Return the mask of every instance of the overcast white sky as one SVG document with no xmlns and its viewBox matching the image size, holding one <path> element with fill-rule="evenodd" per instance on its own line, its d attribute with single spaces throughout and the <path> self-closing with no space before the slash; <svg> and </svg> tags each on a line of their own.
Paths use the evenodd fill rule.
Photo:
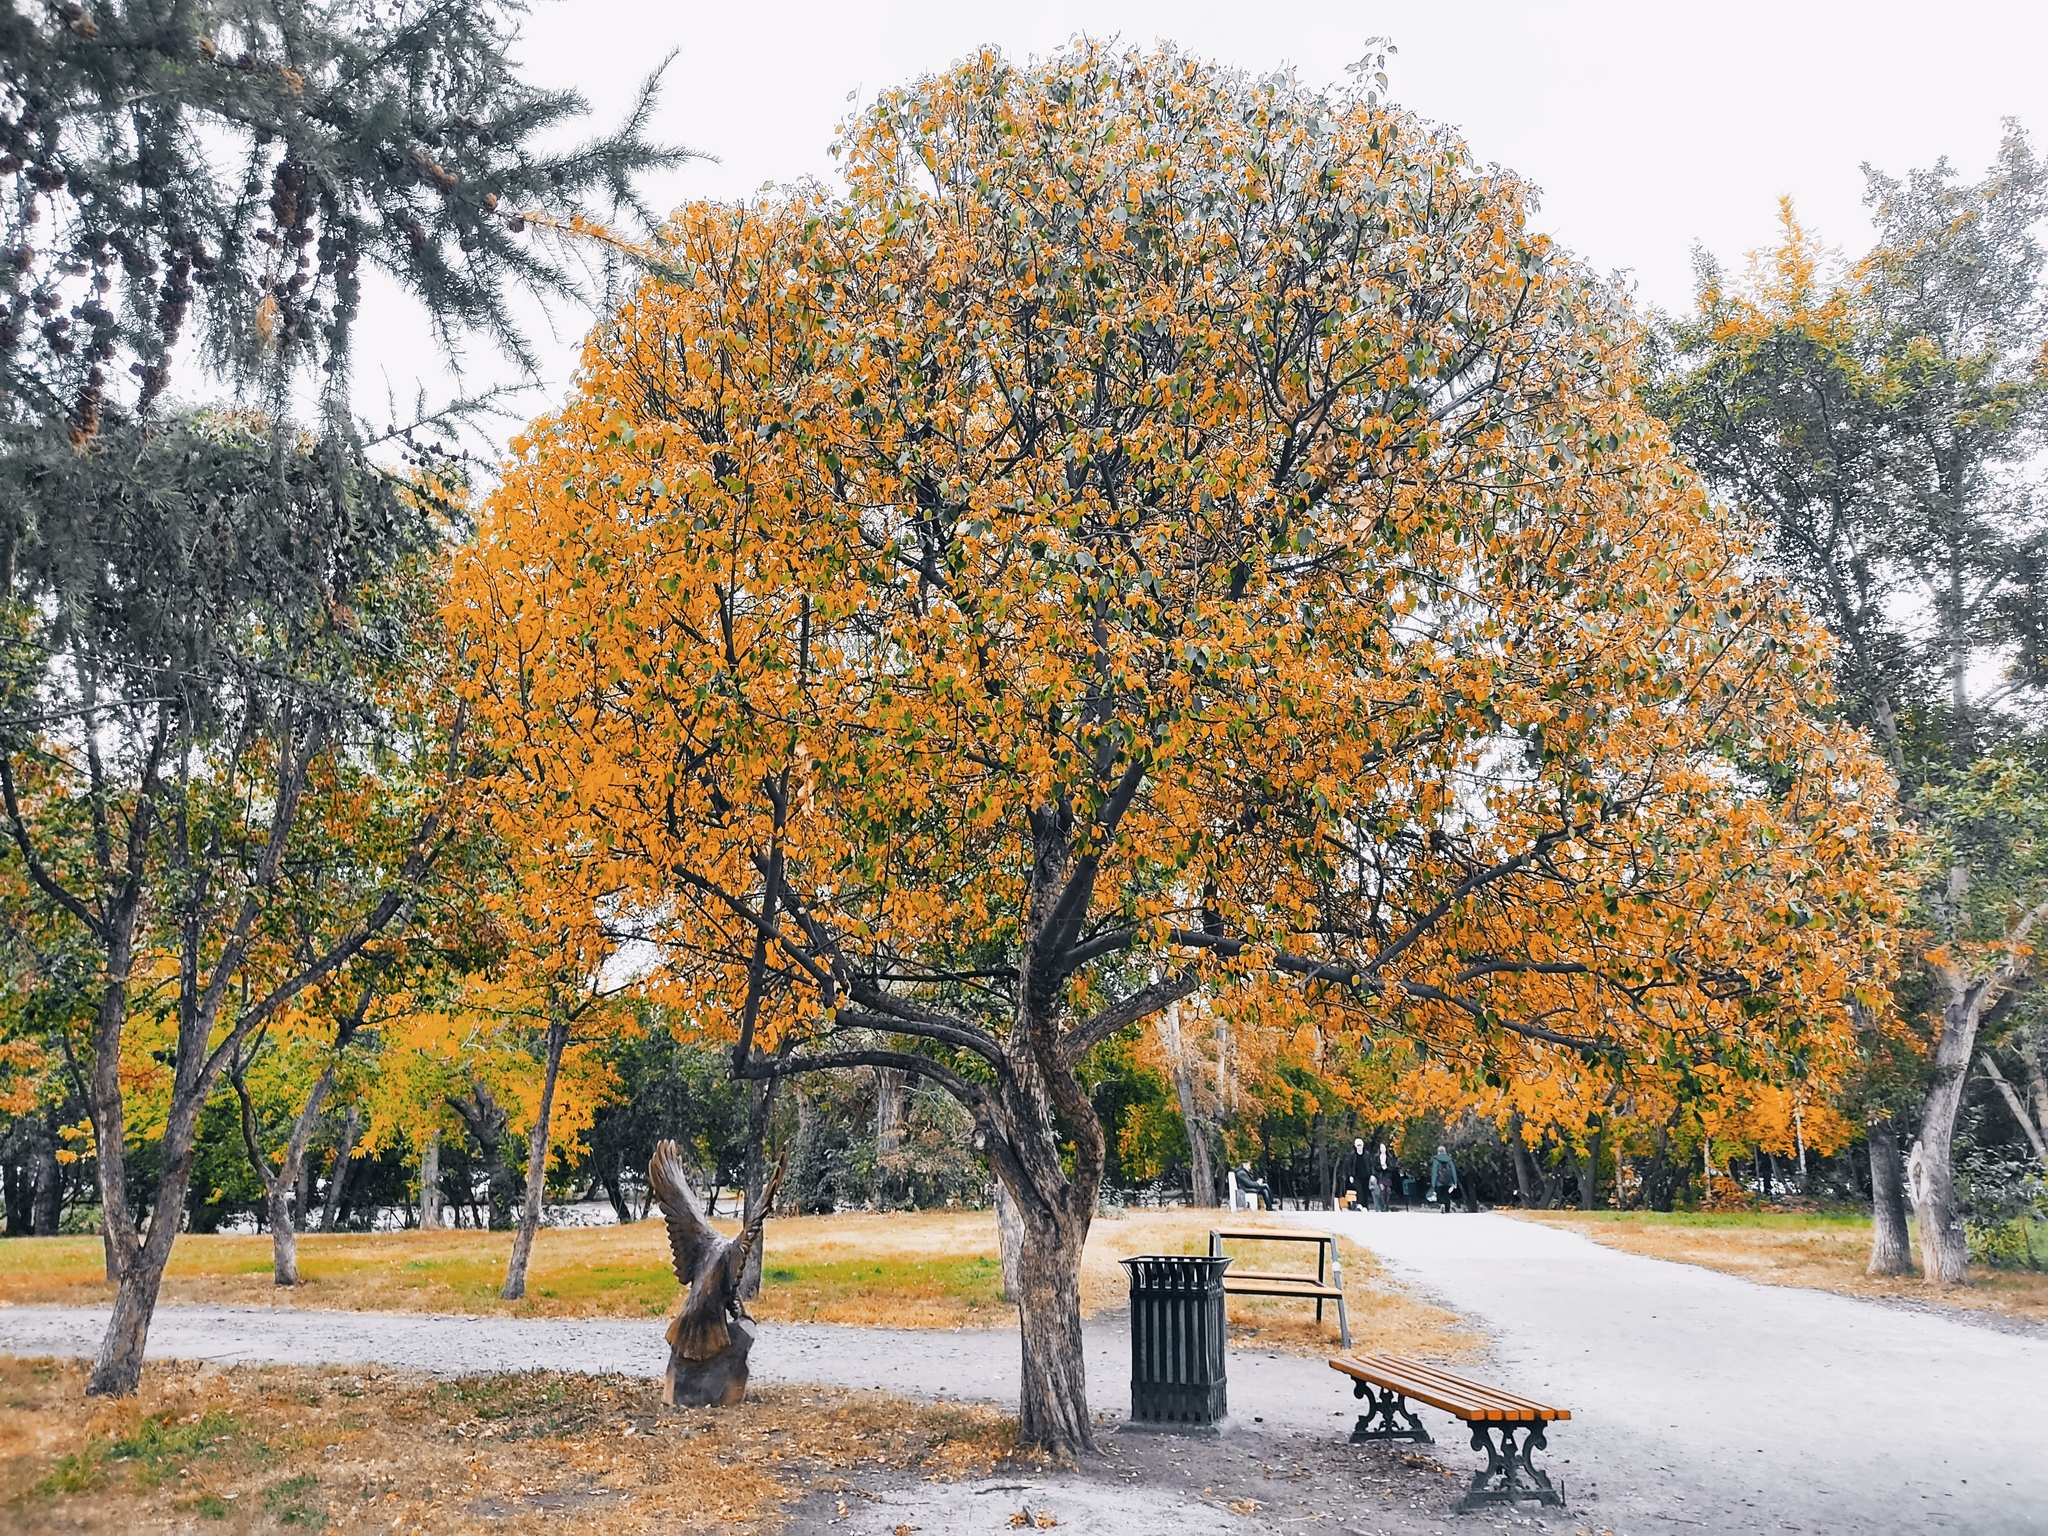
<svg viewBox="0 0 2048 1536">
<path fill-rule="evenodd" d="M 1473 0 L 1460 4 L 1343 0 L 1054 0 L 1038 4 L 847 3 L 626 0 L 534 0 L 522 51 L 537 82 L 581 89 L 603 122 L 614 120 L 641 74 L 674 48 L 657 134 L 719 158 L 690 164 L 660 187 L 659 203 L 747 197 L 766 183 L 833 174 L 826 147 L 853 91 L 864 99 L 992 42 L 1016 58 L 1049 51 L 1077 32 L 1143 44 L 1164 37 L 1221 61 L 1260 70 L 1291 64 L 1310 82 L 1337 81 L 1374 34 L 1393 38 L 1392 96 L 1413 110 L 1461 129 L 1480 158 L 1509 166 L 1542 188 L 1540 223 L 1600 270 L 1626 272 L 1643 301 L 1670 308 L 1687 302 L 1695 242 L 1731 260 L 1772 239 L 1776 199 L 1786 193 L 1830 243 L 1857 253 L 1867 241 L 1861 162 L 1899 173 L 1946 156 L 1969 176 L 1982 173 L 2008 115 L 2037 133 L 2048 131 L 2048 6 L 2016 0 L 1946 0 L 1945 5 L 1815 0 L 1599 3 L 1594 0 Z M 408 401 L 418 380 L 443 391 L 416 320 L 387 302 L 367 318 L 357 378 L 361 397 L 383 401 L 386 383 Z M 547 375 L 525 409 L 535 414 L 563 394 L 588 317 L 564 313 L 544 347 Z M 470 381 L 502 372 L 473 356 Z"/>
</svg>

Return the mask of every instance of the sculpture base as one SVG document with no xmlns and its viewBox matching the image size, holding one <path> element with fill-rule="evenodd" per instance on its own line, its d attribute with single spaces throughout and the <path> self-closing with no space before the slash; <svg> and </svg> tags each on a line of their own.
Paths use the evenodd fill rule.
<svg viewBox="0 0 2048 1536">
<path fill-rule="evenodd" d="M 693 1407 L 736 1406 L 744 1401 L 748 1375 L 748 1357 L 755 1335 L 744 1323 L 734 1322 L 727 1324 L 733 1341 L 727 1348 L 705 1360 L 691 1360 L 672 1349 L 663 1396 L 664 1405 Z"/>
</svg>

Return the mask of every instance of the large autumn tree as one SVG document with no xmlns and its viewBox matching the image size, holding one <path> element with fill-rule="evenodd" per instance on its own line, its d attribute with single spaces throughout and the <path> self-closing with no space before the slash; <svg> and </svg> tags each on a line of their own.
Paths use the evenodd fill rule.
<svg viewBox="0 0 2048 1536">
<path fill-rule="evenodd" d="M 1084 42 L 1027 69 L 990 52 L 881 98 L 842 137 L 843 196 L 811 188 L 675 214 L 637 294 L 591 338 L 574 398 L 527 433 L 454 584 L 476 723 L 552 789 L 545 811 L 634 871 L 639 908 L 658 918 L 676 1006 L 729 1039 L 742 1077 L 854 1066 L 901 1070 L 955 1095 L 1023 1223 L 1021 1432 L 1031 1445 L 1089 1448 L 1077 1271 L 1106 1151 L 1081 1073 L 1090 1051 L 1202 989 L 1276 987 L 1326 1007 L 1352 1039 L 1386 1031 L 1453 1048 L 1508 1042 L 1626 1059 L 1692 1043 L 1734 1052 L 1829 1013 L 1856 966 L 1844 929 L 1869 899 L 1859 743 L 1813 723 L 1820 638 L 1778 592 L 1744 581 L 1744 552 L 1631 398 L 1626 314 L 1527 222 L 1527 190 L 1445 133 L 1375 99 L 1225 71 L 1171 50 L 1124 54 Z"/>
</svg>

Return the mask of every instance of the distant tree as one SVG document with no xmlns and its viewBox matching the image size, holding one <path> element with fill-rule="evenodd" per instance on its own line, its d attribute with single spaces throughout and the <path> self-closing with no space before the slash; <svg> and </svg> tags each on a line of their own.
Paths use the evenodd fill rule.
<svg viewBox="0 0 2048 1536">
<path fill-rule="evenodd" d="M 1917 1111 L 1912 1193 L 1928 1279 L 1949 1284 L 1967 1278 L 1967 1248 L 1950 1159 L 1957 1110 L 1983 1024 L 2010 1004 L 2026 976 L 2035 930 L 2048 919 L 2048 867 L 2033 842 L 2008 830 L 2025 797 L 2002 809 L 1988 800 L 2037 774 L 2048 689 L 2048 510 L 2035 483 L 2048 436 L 2048 290 L 2037 229 L 2048 206 L 2048 175 L 2019 129 L 2010 126 L 1996 165 L 1980 184 L 1961 183 L 1945 162 L 1901 180 L 1868 173 L 1878 245 L 1846 272 L 1829 272 L 1819 243 L 1786 213 L 1784 241 L 1738 282 L 1702 256 L 1697 313 L 1668 326 L 1673 361 L 1658 398 L 1678 442 L 1724 492 L 1767 525 L 1777 565 L 1839 641 L 1834 667 L 1844 708 L 1890 759 L 1908 819 L 1924 836 L 1920 916 L 1928 941 L 1899 1006 L 1926 1015 L 1933 1048 L 1923 1069 L 1868 1027 L 1875 1271 L 1909 1268 L 1894 1112 Z"/>
<path fill-rule="evenodd" d="M 1776 587 L 1747 580 L 1750 555 L 1635 402 L 1627 316 L 1528 225 L 1522 187 L 1367 90 L 1333 96 L 1162 52 L 1122 54 L 1085 42 L 1027 69 L 989 53 L 880 99 L 838 145 L 850 189 L 682 210 L 647 257 L 656 270 L 590 343 L 575 397 L 529 431 L 454 580 L 478 729 L 549 768 L 553 816 L 636 871 L 682 1016 L 728 1035 L 744 1078 L 888 1067 L 955 1096 L 1021 1221 L 1022 1439 L 1065 1454 L 1091 1447 L 1077 1276 L 1107 1151 L 1082 1070 L 1096 1047 L 1233 978 L 1309 1003 L 1351 1040 L 1412 1039 L 1492 1072 L 1542 1074 L 1556 1055 L 1762 1054 L 1839 1026 L 1827 1011 L 1887 922 L 1858 786 L 1883 772 L 1851 732 L 1820 723 L 1819 634 Z"/>
</svg>

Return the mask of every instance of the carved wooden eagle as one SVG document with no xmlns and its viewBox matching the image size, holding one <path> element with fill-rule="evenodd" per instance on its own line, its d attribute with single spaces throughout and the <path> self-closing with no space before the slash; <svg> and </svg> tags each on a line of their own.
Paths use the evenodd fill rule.
<svg viewBox="0 0 2048 1536">
<path fill-rule="evenodd" d="M 736 1240 L 725 1238 L 712 1228 L 689 1185 L 675 1143 L 663 1140 L 655 1148 L 649 1166 L 650 1188 L 662 1212 L 668 1232 L 676 1277 L 689 1291 L 680 1315 L 670 1324 L 666 1337 L 674 1350 L 686 1359 L 703 1362 L 731 1346 L 728 1320 L 748 1318 L 738 1292 L 748 1259 L 760 1240 L 761 1231 L 787 1168 L 788 1154 L 786 1148 L 755 1215 Z"/>
</svg>

